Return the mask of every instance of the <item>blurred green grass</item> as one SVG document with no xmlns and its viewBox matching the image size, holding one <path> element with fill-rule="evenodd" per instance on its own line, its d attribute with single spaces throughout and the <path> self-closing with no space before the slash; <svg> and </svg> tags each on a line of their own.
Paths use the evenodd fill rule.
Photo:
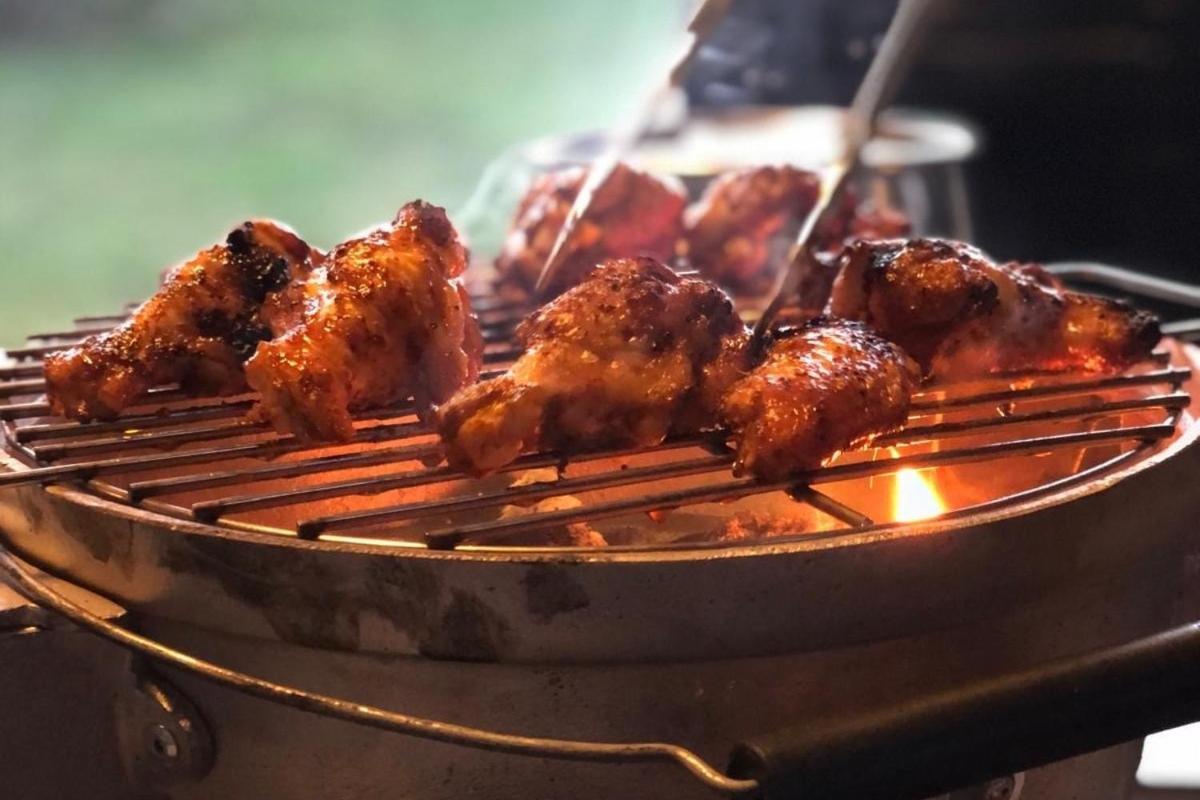
<svg viewBox="0 0 1200 800">
<path fill-rule="evenodd" d="M 222 235 L 230 224 L 248 215 L 278 217 L 321 246 L 390 215 L 401 203 L 419 196 L 454 210 L 467 198 L 485 164 L 507 146 L 532 136 L 601 126 L 626 109 L 682 20 L 680 5 L 662 0 L 577 0 L 353 2 L 248 0 L 235 4 L 142 1 L 132 4 L 85 4 L 91 16 L 62 32 L 0 38 L 0 243 L 0 345 L 15 345 L 28 332 L 60 327 L 80 314 L 105 313 L 152 290 L 159 270 Z M 41 0 L 8 0 L 0 6 L 0 27 L 5 17 Z"/>
</svg>

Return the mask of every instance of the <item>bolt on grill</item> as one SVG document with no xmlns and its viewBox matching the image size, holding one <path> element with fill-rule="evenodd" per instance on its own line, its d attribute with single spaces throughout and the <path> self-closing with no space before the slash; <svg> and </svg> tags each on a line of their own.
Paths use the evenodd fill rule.
<svg viewBox="0 0 1200 800">
<path fill-rule="evenodd" d="M 575 454 L 568 463 L 585 474 L 564 474 L 567 459 L 553 452 L 527 454 L 500 471 L 508 477 L 554 468 L 553 476 L 501 484 L 506 478 L 479 481 L 439 464 L 436 438 L 407 403 L 358 413 L 353 442 L 314 447 L 248 417 L 254 397 L 188 398 L 173 386 L 160 387 L 116 420 L 86 424 L 50 418 L 48 405 L 35 397 L 44 390 L 39 358 L 126 318 L 119 314 L 78 318 L 75 330 L 33 334 L 29 346 L 8 351 L 11 364 L 0 368 L 0 419 L 8 449 L 30 468 L 0 475 L 0 487 L 32 483 L 83 482 L 101 496 L 175 517 L 233 528 L 318 539 L 330 536 L 372 535 L 372 542 L 441 548 L 502 545 L 527 532 L 743 499 L 778 492 L 835 522 L 834 534 L 879 527 L 870 514 L 816 487 L 854 479 L 872 479 L 910 469 L 952 466 L 1093 447 L 1116 447 L 1096 463 L 1081 464 L 1062 476 L 944 513 L 946 517 L 1000 507 L 1091 479 L 1144 454 L 1175 433 L 1177 420 L 1192 401 L 1182 386 L 1192 375 L 1161 350 L 1137 372 L 1105 377 L 1016 374 L 974 385 L 933 387 L 916 395 L 908 424 L 795 479 L 775 483 L 731 476 L 732 453 L 718 436 L 671 439 L 656 447 Z M 486 376 L 502 371 L 519 353 L 511 334 L 527 309 L 492 297 L 474 297 L 486 341 Z M 403 522 L 420 526 L 414 540 L 398 541 L 385 534 Z M 246 520 L 256 512 L 273 512 L 287 523 Z M 538 502 L 572 497 L 569 507 L 539 508 Z M 1178 337 L 1196 332 L 1186 321 L 1167 328 Z M 615 491 L 620 496 L 581 502 L 578 496 Z M 400 502 L 365 502 L 400 490 Z"/>
</svg>

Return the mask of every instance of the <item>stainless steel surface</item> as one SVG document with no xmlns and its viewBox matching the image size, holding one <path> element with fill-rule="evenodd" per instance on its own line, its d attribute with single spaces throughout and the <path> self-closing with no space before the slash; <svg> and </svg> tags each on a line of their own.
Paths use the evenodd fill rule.
<svg viewBox="0 0 1200 800">
<path fill-rule="evenodd" d="M 863 148 L 875 133 L 876 123 L 883 107 L 894 95 L 935 13 L 944 3 L 940 0 L 901 0 L 894 17 L 856 93 L 846 118 L 843 146 L 838 157 L 819 171 L 819 189 L 816 201 L 802 222 L 770 301 L 754 328 L 754 340 L 761 344 L 779 312 L 793 299 L 806 269 L 815 267 L 810 243 L 820 221 L 839 195 L 849 176 L 858 166 Z"/>
<path fill-rule="evenodd" d="M 698 49 L 725 16 L 733 0 L 700 0 L 676 54 L 672 59 L 665 82 L 655 88 L 624 123 L 616 127 L 601 155 L 590 164 L 587 176 L 567 215 L 535 285 L 535 294 L 541 298 L 552 284 L 561 264 L 563 251 L 573 232 L 590 207 L 598 190 L 610 176 L 624 154 L 648 131 L 656 112 L 666 97 L 681 84 L 687 67 Z"/>
<path fill-rule="evenodd" d="M 58 613 L 83 628 L 146 657 L 241 692 L 310 713 L 434 741 L 509 754 L 577 761 L 615 762 L 674 761 L 712 790 L 733 795 L 754 791 L 756 782 L 729 778 L 688 749 L 670 743 L 612 743 L 520 736 L 406 715 L 261 679 L 184 653 L 102 619 L 50 588 L 0 545 L 0 574 L 30 600 Z M 200 780 L 212 767 L 212 744 L 199 716 L 180 695 L 151 679 L 143 679 L 136 688 L 141 702 L 121 706 L 118 723 L 131 771 L 140 784 L 164 789 L 181 780 Z"/>
</svg>

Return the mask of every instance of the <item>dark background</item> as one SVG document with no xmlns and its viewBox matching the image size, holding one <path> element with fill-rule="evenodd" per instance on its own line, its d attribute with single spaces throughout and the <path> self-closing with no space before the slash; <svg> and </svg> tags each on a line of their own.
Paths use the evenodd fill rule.
<svg viewBox="0 0 1200 800">
<path fill-rule="evenodd" d="M 1048 260 L 1095 259 L 1200 281 L 1191 237 L 1200 219 L 1200 134 L 1197 96 L 1200 92 L 1200 3 L 1184 0 L 959 0 L 929 39 L 898 102 L 955 111 L 975 121 L 984 135 L 985 151 L 969 170 L 978 242 L 997 257 Z M 709 54 L 693 75 L 688 90 L 694 101 L 707 104 L 847 102 L 895 5 L 895 0 L 739 0 L 717 43 L 720 55 Z"/>
</svg>

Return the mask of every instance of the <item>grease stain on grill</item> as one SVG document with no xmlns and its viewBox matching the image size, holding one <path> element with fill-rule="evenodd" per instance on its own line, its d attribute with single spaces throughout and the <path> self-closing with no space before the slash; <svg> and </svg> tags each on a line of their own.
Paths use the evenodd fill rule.
<svg viewBox="0 0 1200 800">
<path fill-rule="evenodd" d="M 443 602 L 445 594 L 441 580 L 429 566 L 389 559 L 369 562 L 365 580 L 351 580 L 350 574 L 326 562 L 327 554 L 292 548 L 246 547 L 224 540 L 200 539 L 169 544 L 159 556 L 160 566 L 177 573 L 214 578 L 226 593 L 258 611 L 280 640 L 304 646 L 358 652 L 362 646 L 361 625 L 364 613 L 377 614 L 406 636 L 417 653 L 433 658 L 467 661 L 497 661 L 513 642 L 510 626 L 496 611 L 471 593 L 453 588 L 448 604 Z"/>
<path fill-rule="evenodd" d="M 37 533 L 41 531 L 45 518 L 45 513 L 38 501 L 42 495 L 39 487 L 28 487 L 17 490 L 22 499 L 15 506 L 21 510 L 27 524 L 28 530 Z"/>
<path fill-rule="evenodd" d="M 282 641 L 313 647 L 354 651 L 359 647 L 359 614 L 362 609 L 361 595 L 349 591 L 333 570 L 321 561 L 321 554 L 288 548 L 238 546 L 222 540 L 196 539 L 185 545 L 169 545 L 160 556 L 160 565 L 174 572 L 214 577 L 229 595 L 259 610 L 270 627 Z"/>
<path fill-rule="evenodd" d="M 521 582 L 525 590 L 526 606 L 532 618 L 542 624 L 548 624 L 557 615 L 582 609 L 590 606 L 590 600 L 585 590 L 570 574 L 566 568 L 552 564 L 535 564 L 529 568 Z"/>
<path fill-rule="evenodd" d="M 365 583 L 366 599 L 371 609 L 416 643 L 428 638 L 428 632 L 435 629 L 439 622 L 438 608 L 442 585 L 436 574 L 426 566 L 397 559 L 374 560 L 369 564 Z"/>
<path fill-rule="evenodd" d="M 57 507 L 56 523 L 66 535 L 78 542 L 94 560 L 117 567 L 127 579 L 131 579 L 136 569 L 135 557 L 133 552 L 135 522 L 118 518 L 97 518 L 90 510 L 59 499 L 51 499 Z"/>
<path fill-rule="evenodd" d="M 495 611 L 477 597 L 459 589 L 452 589 L 451 600 L 441 617 L 440 623 L 430 631 L 431 636 L 419 645 L 419 654 L 436 659 L 490 662 L 498 661 L 501 653 L 506 649 L 510 639 L 510 627 Z"/>
</svg>

